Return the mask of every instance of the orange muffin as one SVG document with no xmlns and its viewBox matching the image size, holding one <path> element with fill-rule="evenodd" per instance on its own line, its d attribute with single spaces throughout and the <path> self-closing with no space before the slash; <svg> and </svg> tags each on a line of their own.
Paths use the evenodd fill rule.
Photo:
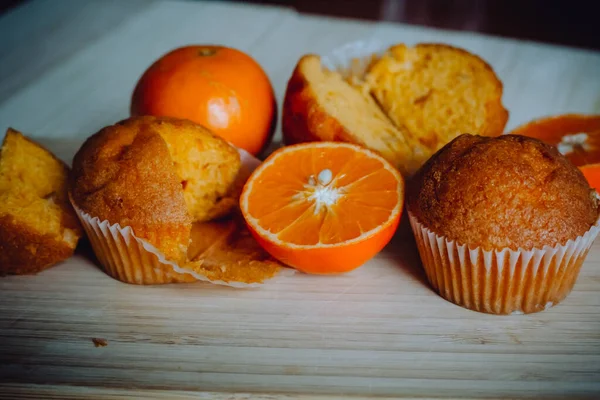
<svg viewBox="0 0 600 400">
<path fill-rule="evenodd" d="M 407 198 L 410 221 L 414 231 L 425 270 L 432 285 L 443 297 L 464 307 L 478 311 L 500 314 L 537 312 L 562 301 L 572 289 L 588 250 L 598 232 L 599 204 L 594 190 L 590 188 L 582 173 L 554 148 L 535 139 L 517 135 L 506 135 L 495 138 L 467 135 L 462 135 L 444 147 L 421 168 L 410 184 Z"/>
<path fill-rule="evenodd" d="M 462 133 L 469 132 L 487 136 L 501 135 L 509 115 L 502 103 L 503 86 L 491 67 L 479 57 L 464 50 L 441 44 L 420 44 L 413 47 L 399 44 L 390 48 L 380 56 L 370 53 L 358 58 L 353 57 L 344 68 L 339 64 L 335 70 L 326 69 L 320 57 L 315 55 L 305 55 L 299 61 L 288 83 L 283 107 L 282 130 L 286 144 L 314 141 L 343 141 L 358 144 L 376 151 L 398 168 L 404 175 L 410 176 L 431 156 L 444 145 Z"/>
<path fill-rule="evenodd" d="M 73 253 L 82 234 L 82 229 L 69 202 L 67 193 L 68 167 L 50 152 L 32 140 L 12 129 L 8 129 L 0 153 L 0 275 L 13 274 L 31 274 L 36 273 L 70 257 Z"/>
<path fill-rule="evenodd" d="M 192 223 L 210 220 L 227 215 L 236 206 L 241 186 L 237 181 L 241 163 L 238 151 L 222 139 L 201 126 L 190 121 L 163 117 L 133 117 L 103 129 L 88 139 L 74 157 L 71 184 L 72 201 L 79 210 L 93 218 L 132 229 L 137 237 L 145 240 L 164 254 L 167 260 L 181 262 L 186 261 L 192 227 Z M 139 283 L 139 279 L 110 269 L 105 250 L 94 247 L 97 255 L 110 274 L 122 280 Z M 159 278 L 165 281 L 178 281 L 180 277 L 176 274 Z"/>
</svg>

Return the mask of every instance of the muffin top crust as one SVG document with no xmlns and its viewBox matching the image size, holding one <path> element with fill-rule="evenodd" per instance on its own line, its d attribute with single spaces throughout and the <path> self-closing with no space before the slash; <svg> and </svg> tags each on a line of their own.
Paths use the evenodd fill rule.
<svg viewBox="0 0 600 400">
<path fill-rule="evenodd" d="M 407 193 L 408 210 L 420 222 L 435 233 L 462 244 L 467 244 L 470 248 L 481 247 L 487 250 L 510 248 L 514 250 L 538 248 L 563 244 L 584 234 L 598 219 L 598 202 L 595 191 L 590 188 L 583 174 L 553 147 L 533 138 L 516 135 L 505 135 L 494 138 L 464 134 L 455 139 L 435 154 L 418 172 L 410 183 Z"/>
</svg>

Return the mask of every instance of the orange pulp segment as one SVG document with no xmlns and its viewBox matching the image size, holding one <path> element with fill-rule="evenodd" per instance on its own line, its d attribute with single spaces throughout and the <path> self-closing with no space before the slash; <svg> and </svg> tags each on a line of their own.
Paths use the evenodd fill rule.
<svg viewBox="0 0 600 400">
<path fill-rule="evenodd" d="M 594 164 L 586 165 L 579 167 L 589 184 L 593 188 L 600 193 L 600 163 L 598 164 Z"/>
<path fill-rule="evenodd" d="M 240 199 L 240 208 L 251 232 L 259 243 L 274 257 L 286 264 L 308 273 L 325 274 L 347 272 L 360 266 L 380 251 L 390 240 L 398 226 L 404 198 L 404 182 L 399 172 L 388 162 L 376 153 L 353 144 L 326 142 L 316 142 L 285 147 L 275 152 L 257 168 L 246 183 Z"/>
</svg>

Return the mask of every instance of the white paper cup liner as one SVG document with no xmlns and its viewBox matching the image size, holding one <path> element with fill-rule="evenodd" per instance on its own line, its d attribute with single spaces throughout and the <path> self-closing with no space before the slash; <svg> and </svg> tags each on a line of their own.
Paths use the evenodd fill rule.
<svg viewBox="0 0 600 400">
<path fill-rule="evenodd" d="M 366 73 L 367 69 L 372 62 L 383 54 L 390 46 L 376 40 L 360 40 L 345 44 L 325 54 L 321 55 L 321 62 L 324 67 L 330 70 L 334 70 L 340 73 L 345 78 L 355 77 L 360 78 Z"/>
<path fill-rule="evenodd" d="M 193 270 L 167 259 L 163 253 L 147 241 L 136 236 L 131 228 L 127 226 L 123 227 L 118 224 L 110 224 L 108 220 L 103 221 L 84 212 L 71 200 L 74 208 L 83 226 L 98 260 L 109 275 L 123 282 L 143 285 L 203 281 L 239 288 L 259 287 L 261 282 L 252 283 L 218 280 L 214 280 Z M 261 162 L 245 151 L 239 148 L 242 164 L 248 171 L 253 171 Z M 295 272 L 290 269 L 282 267 L 275 277 L 289 276 Z"/>
<path fill-rule="evenodd" d="M 549 308 L 561 302 L 572 290 L 586 256 L 599 232 L 600 226 L 600 219 L 583 235 L 573 240 L 569 240 L 565 245 L 545 246 L 541 249 L 523 250 L 513 250 L 506 248 L 499 250 L 487 251 L 480 248 L 471 249 L 434 233 L 423 225 L 409 212 L 409 218 L 416 240 L 423 266 L 430 284 L 445 299 L 463 307 L 476 311 L 495 314 L 524 314 L 538 312 Z"/>
</svg>

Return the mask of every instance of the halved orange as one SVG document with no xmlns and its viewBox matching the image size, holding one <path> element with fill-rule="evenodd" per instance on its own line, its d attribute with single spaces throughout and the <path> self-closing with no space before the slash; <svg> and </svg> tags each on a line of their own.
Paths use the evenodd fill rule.
<svg viewBox="0 0 600 400">
<path fill-rule="evenodd" d="M 583 173 L 591 187 L 600 192 L 600 115 L 566 114 L 535 120 L 517 128 L 510 133 L 518 134 L 537 138 L 549 144 L 556 146 L 560 152 L 570 160 L 572 164 L 579 168 Z"/>
<path fill-rule="evenodd" d="M 399 172 L 387 161 L 373 151 L 352 144 L 328 142 L 315 142 L 284 147 L 273 153 L 253 173 L 246 183 L 240 199 L 240 207 L 250 231 L 263 248 L 279 261 L 307 273 L 322 274 L 343 273 L 359 267 L 379 252 L 389 242 L 397 228 L 402 210 L 404 197 L 404 181 Z"/>
</svg>

